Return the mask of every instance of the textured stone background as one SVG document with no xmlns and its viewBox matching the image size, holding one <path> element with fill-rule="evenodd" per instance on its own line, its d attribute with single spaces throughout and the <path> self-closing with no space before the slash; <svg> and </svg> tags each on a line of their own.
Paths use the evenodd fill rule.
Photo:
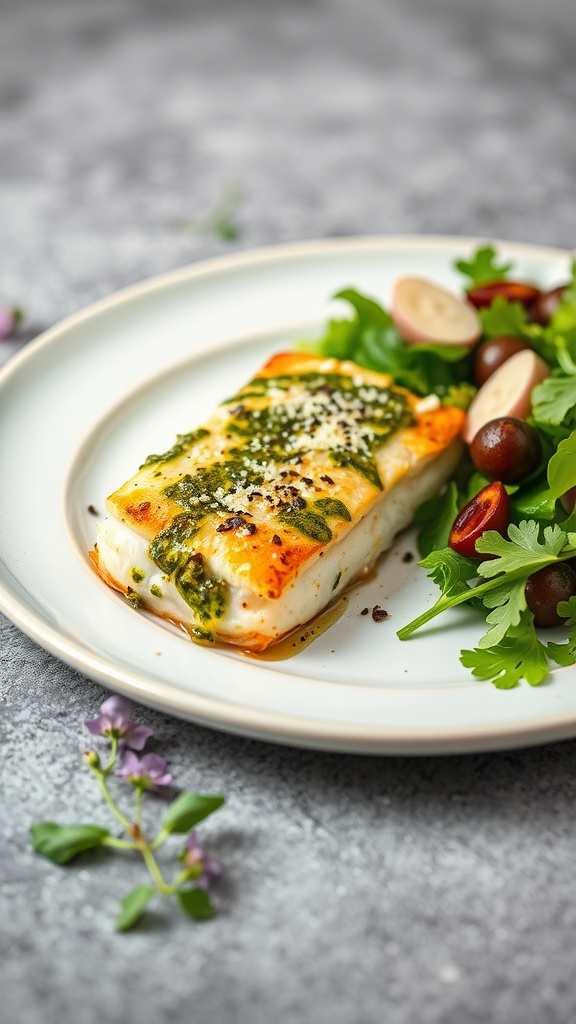
<svg viewBox="0 0 576 1024">
<path fill-rule="evenodd" d="M 0 1 L 0 293 L 29 313 L 22 340 L 87 302 L 145 276 L 222 251 L 305 237 L 376 232 L 427 232 L 477 234 L 572 246 L 575 240 L 576 9 L 572 0 L 485 0 L 475 5 L 459 0 L 276 0 L 170 0 Z M 229 794 L 229 804 L 203 831 L 226 868 L 216 921 L 196 928 L 168 908 L 159 909 L 138 932 L 118 937 L 109 926 L 119 897 L 142 878 L 141 870 L 126 860 L 87 855 L 79 867 L 60 870 L 30 854 L 26 829 L 37 818 L 106 820 L 87 773 L 78 767 L 86 739 L 81 720 L 96 711 L 105 691 L 47 655 L 0 616 L 2 697 L 0 787 L 0 1019 L 3 1024 L 77 1024 L 168 1021 L 201 1024 L 555 1024 L 576 1020 L 574 949 L 576 926 L 576 742 L 510 754 L 423 760 L 362 758 L 296 751 L 228 737 L 145 711 L 180 784 Z M 204 218 L 231 183 L 242 189 L 238 241 L 232 244 L 182 227 Z M 16 347 L 0 342 L 0 361 Z"/>
</svg>

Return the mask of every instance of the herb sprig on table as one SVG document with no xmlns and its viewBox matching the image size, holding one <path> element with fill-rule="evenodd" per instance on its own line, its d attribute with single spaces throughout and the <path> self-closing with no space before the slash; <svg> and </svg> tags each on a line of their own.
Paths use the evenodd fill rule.
<svg viewBox="0 0 576 1024">
<path fill-rule="evenodd" d="M 152 884 L 140 884 L 122 898 L 114 927 L 119 931 L 129 930 L 138 922 L 154 895 L 175 897 L 186 914 L 194 920 L 209 920 L 215 913 L 208 890 L 221 873 L 221 865 L 208 856 L 196 836 L 195 826 L 221 807 L 226 798 L 218 795 L 182 792 L 169 804 L 156 836 L 150 840 L 142 819 L 142 799 L 145 794 L 171 786 L 173 776 L 166 772 L 166 761 L 157 754 L 150 753 L 137 757 L 153 734 L 151 728 L 133 723 L 131 702 L 122 696 L 113 696 L 104 701 L 96 718 L 85 723 L 90 733 L 108 740 L 110 754 L 103 765 L 98 751 L 90 750 L 84 756 L 96 780 L 110 811 L 122 828 L 125 837 L 119 837 L 100 825 L 88 824 L 62 825 L 46 821 L 31 826 L 31 837 L 34 850 L 55 864 L 64 865 L 85 851 L 99 847 L 119 851 L 140 853 L 147 868 Z M 177 856 L 180 867 L 172 881 L 166 882 L 155 853 L 172 835 L 187 836 Z M 109 788 L 109 779 L 113 773 L 134 790 L 133 814 L 127 817 Z"/>
</svg>

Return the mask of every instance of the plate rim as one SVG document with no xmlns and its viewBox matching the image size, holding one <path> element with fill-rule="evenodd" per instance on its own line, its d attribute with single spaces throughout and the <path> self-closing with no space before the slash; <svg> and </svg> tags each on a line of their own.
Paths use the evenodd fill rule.
<svg viewBox="0 0 576 1024">
<path fill-rule="evenodd" d="M 21 603 L 0 580 L 0 609 L 17 627 L 66 664 L 121 693 L 163 711 L 215 729 L 288 745 L 367 754 L 444 754 L 506 749 L 567 738 L 576 732 L 576 709 L 527 720 L 404 727 L 380 724 L 375 728 L 365 724 L 315 720 L 284 713 L 263 711 L 185 691 L 132 668 L 128 672 L 101 653 L 95 655 L 78 640 L 70 640 Z M 42 350 L 71 328 L 140 297 L 183 282 L 272 261 L 374 249 L 452 249 L 456 246 L 476 246 L 484 242 L 505 247 L 512 254 L 554 259 L 570 257 L 569 249 L 473 236 L 417 235 L 379 235 L 307 240 L 263 247 L 214 257 L 167 271 L 123 288 L 96 301 L 56 323 L 23 348 L 0 369 L 0 391 Z"/>
</svg>

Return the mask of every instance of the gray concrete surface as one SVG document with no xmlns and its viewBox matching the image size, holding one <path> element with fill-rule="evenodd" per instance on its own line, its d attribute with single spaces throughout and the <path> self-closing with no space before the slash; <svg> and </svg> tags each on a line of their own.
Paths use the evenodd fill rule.
<svg viewBox="0 0 576 1024">
<path fill-rule="evenodd" d="M 0 8 L 0 296 L 27 308 L 24 338 L 99 296 L 151 274 L 219 252 L 305 237 L 376 232 L 474 233 L 571 247 L 575 241 L 576 8 L 571 0 L 493 0 L 476 5 L 455 0 L 318 0 L 190 2 L 183 0 L 3 1 Z M 26 833 L 32 820 L 107 820 L 81 758 L 87 739 L 82 720 L 96 712 L 104 690 L 61 664 L 0 617 L 1 698 L 0 827 L 0 1019 L 3 1024 L 102 1024 L 163 1021 L 178 1024 L 568 1024 L 576 1019 L 574 944 L 576 929 L 576 741 L 512 754 L 431 759 L 366 759 L 285 749 L 213 733 L 142 709 L 180 785 L 227 793 L 230 803 L 202 832 L 227 870 L 216 897 L 221 913 L 209 925 L 192 926 L 174 909 L 158 907 L 140 931 L 120 937 L 110 929 L 118 898 L 143 878 L 142 868 L 127 859 L 87 855 L 79 866 L 61 870 L 32 855 Z M 231 182 L 244 193 L 237 214 L 240 237 L 232 243 L 183 229 L 183 221 L 202 221 Z M 3 359 L 16 347 L 0 345 Z"/>
</svg>

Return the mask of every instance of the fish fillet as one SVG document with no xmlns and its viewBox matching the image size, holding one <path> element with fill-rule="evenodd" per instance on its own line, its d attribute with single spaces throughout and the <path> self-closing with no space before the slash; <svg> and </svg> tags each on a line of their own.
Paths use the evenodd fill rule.
<svg viewBox="0 0 576 1024">
<path fill-rule="evenodd" d="M 180 437 L 167 453 L 149 456 L 136 474 L 106 500 L 107 518 L 98 525 L 96 546 L 90 555 L 101 577 L 135 604 L 184 627 L 193 638 L 223 641 L 259 652 L 314 616 L 386 549 L 399 531 L 410 523 L 416 506 L 437 492 L 453 471 L 461 451 L 459 436 L 465 415 L 456 408 L 441 405 L 435 395 L 422 399 L 395 385 L 390 377 L 341 361 L 293 352 L 276 354 L 239 393 L 222 403 L 203 426 Z"/>
</svg>

